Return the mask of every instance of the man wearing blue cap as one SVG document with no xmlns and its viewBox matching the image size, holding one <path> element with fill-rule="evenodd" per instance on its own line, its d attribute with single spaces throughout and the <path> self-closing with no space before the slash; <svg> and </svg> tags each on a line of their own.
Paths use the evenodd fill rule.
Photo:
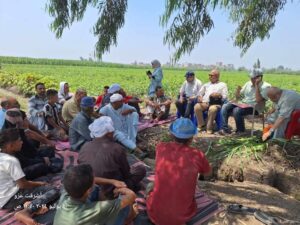
<svg viewBox="0 0 300 225">
<path fill-rule="evenodd" d="M 202 86 L 202 82 L 196 78 L 194 72 L 190 71 L 189 71 L 185 74 L 186 80 L 183 84 L 180 89 L 180 93 L 178 97 L 178 99 L 175 103 L 178 111 L 180 115 L 186 118 L 189 118 L 197 99 L 197 95 L 200 90 Z"/>
<path fill-rule="evenodd" d="M 241 133 L 245 132 L 244 116 L 253 114 L 254 106 L 259 105 L 264 106 L 265 101 L 268 100 L 267 93 L 267 88 L 272 86 L 268 83 L 263 81 L 263 73 L 261 69 L 255 69 L 249 74 L 250 80 L 242 87 L 238 85 L 236 92 L 236 102 L 232 101 L 228 103 L 223 105 L 221 110 L 222 120 L 222 130 L 218 133 L 223 134 L 230 133 L 230 130 L 228 126 L 228 119 L 231 114 L 233 115 L 236 125 L 236 133 Z M 255 108 L 257 114 L 259 110 L 260 111 L 257 107 L 256 109 Z"/>
<path fill-rule="evenodd" d="M 93 122 L 92 116 L 94 111 L 94 101 L 92 97 L 83 97 L 81 100 L 80 106 L 81 108 L 81 112 L 77 114 L 75 118 L 73 120 L 70 126 L 69 133 L 69 139 L 71 147 L 71 150 L 75 151 L 79 151 L 83 145 L 85 143 L 92 140 L 88 126 Z"/>
<path fill-rule="evenodd" d="M 204 153 L 195 148 L 189 146 L 192 142 L 193 136 L 197 134 L 197 128 L 190 119 L 184 118 L 180 118 L 171 124 L 170 131 L 175 140 L 175 141 L 168 143 L 159 143 L 156 148 L 156 157 L 155 180 L 153 191 L 150 192 L 147 201 L 147 212 L 152 222 L 156 224 L 167 224 L 178 225 L 185 224 L 194 217 L 196 213 L 195 190 L 197 183 L 197 178 L 199 173 L 206 174 L 210 172 L 210 167 Z"/>
</svg>

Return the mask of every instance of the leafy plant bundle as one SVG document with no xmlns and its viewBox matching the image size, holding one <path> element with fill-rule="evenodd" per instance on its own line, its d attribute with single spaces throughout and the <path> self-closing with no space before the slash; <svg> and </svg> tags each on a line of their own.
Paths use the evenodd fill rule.
<svg viewBox="0 0 300 225">
<path fill-rule="evenodd" d="M 238 138 L 224 138 L 219 140 L 215 142 L 211 142 L 206 153 L 206 155 L 211 162 L 216 162 L 224 159 L 229 161 L 233 156 L 244 157 L 242 158 L 247 158 L 248 160 L 254 157 L 257 160 L 261 160 L 260 156 L 267 148 L 267 143 L 262 142 L 258 137 L 242 137 Z"/>
</svg>

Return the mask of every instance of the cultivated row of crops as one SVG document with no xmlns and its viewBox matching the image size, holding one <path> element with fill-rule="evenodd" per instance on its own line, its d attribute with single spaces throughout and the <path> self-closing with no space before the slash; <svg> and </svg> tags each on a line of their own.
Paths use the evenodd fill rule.
<svg viewBox="0 0 300 225">
<path fill-rule="evenodd" d="M 145 75 L 146 68 L 124 68 L 102 67 L 76 66 L 48 65 L 18 64 L 2 64 L 2 67 L 1 71 L 12 74 L 27 74 L 41 76 L 45 79 L 48 78 L 57 82 L 57 89 L 59 81 L 65 81 L 69 82 L 72 91 L 79 87 L 85 87 L 90 95 L 98 95 L 104 85 L 109 85 L 113 83 L 119 83 L 130 94 L 141 96 L 145 96 L 147 94 L 147 90 L 149 83 L 148 77 Z M 163 69 L 164 74 L 163 85 L 167 95 L 174 97 L 178 94 L 179 89 L 184 79 L 185 69 Z M 275 86 L 287 89 L 291 89 L 300 92 L 300 75 L 266 74 L 263 79 Z M 247 72 L 227 71 L 221 71 L 221 81 L 222 81 L 228 84 L 230 96 L 232 97 L 237 85 L 243 85 L 248 79 Z M 208 71 L 195 71 L 197 78 L 204 82 L 208 82 Z"/>
</svg>

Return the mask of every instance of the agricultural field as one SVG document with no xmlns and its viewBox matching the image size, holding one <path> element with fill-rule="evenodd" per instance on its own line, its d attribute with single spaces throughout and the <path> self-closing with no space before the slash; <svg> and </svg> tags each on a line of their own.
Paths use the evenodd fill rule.
<svg viewBox="0 0 300 225">
<path fill-rule="evenodd" d="M 117 66 L 115 67 L 110 66 L 64 65 L 52 65 L 30 64 L 7 64 L 2 62 L 2 67 L 0 73 L 9 73 L 12 78 L 21 74 L 28 76 L 39 76 L 46 80 L 49 78 L 52 82 L 57 83 L 57 88 L 60 81 L 66 81 L 70 84 L 72 93 L 79 87 L 83 87 L 87 89 L 89 95 L 98 95 L 104 85 L 109 85 L 113 83 L 119 83 L 123 87 L 124 87 L 128 94 L 143 96 L 147 95 L 147 88 L 149 84 L 149 81 L 145 73 L 145 71 L 152 68 L 124 67 Z M 186 70 L 180 69 L 171 69 L 167 68 L 163 70 L 164 76 L 163 85 L 167 95 L 174 97 L 178 94 L 179 89 L 183 81 Z M 265 74 L 264 80 L 272 84 L 281 88 L 294 90 L 300 92 L 300 75 L 278 74 Z M 242 85 L 249 80 L 246 71 L 221 71 L 221 81 L 225 82 L 229 86 L 230 97 L 232 97 L 237 85 Z M 203 82 L 208 82 L 208 71 L 196 71 L 196 77 Z"/>
</svg>

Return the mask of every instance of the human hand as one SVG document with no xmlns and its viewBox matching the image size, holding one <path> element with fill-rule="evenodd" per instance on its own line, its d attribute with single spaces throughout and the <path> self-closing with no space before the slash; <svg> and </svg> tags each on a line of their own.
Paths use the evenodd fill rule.
<svg viewBox="0 0 300 225">
<path fill-rule="evenodd" d="M 120 195 L 118 194 L 124 195 L 128 194 L 132 192 L 130 189 L 126 188 L 122 187 L 124 188 L 115 188 L 114 191 L 114 195 L 116 196 Z"/>
<path fill-rule="evenodd" d="M 112 185 L 113 185 L 117 188 L 126 188 L 127 186 L 123 181 L 113 180 L 112 181 Z"/>
<path fill-rule="evenodd" d="M 197 101 L 198 103 L 202 103 L 203 99 L 203 97 L 202 96 L 198 96 Z"/>
<path fill-rule="evenodd" d="M 128 109 L 123 111 L 122 110 L 121 115 L 125 116 L 132 113 L 133 111 L 130 109 Z"/>
<path fill-rule="evenodd" d="M 190 96 L 192 97 L 188 97 L 188 103 L 190 103 L 194 101 L 195 98 L 196 100 L 196 96 Z"/>
<path fill-rule="evenodd" d="M 44 112 L 42 111 L 40 112 L 38 112 L 37 115 L 38 117 L 42 117 L 44 114 Z"/>
<path fill-rule="evenodd" d="M 255 80 L 255 86 L 258 86 L 259 85 L 261 81 L 261 77 L 257 77 Z"/>
<path fill-rule="evenodd" d="M 269 130 L 268 132 L 264 133 L 262 137 L 262 141 L 266 141 L 270 136 L 272 134 Z"/>
<path fill-rule="evenodd" d="M 219 93 L 215 92 L 213 93 L 209 96 L 216 98 L 222 98 L 222 95 Z"/>
<path fill-rule="evenodd" d="M 35 183 L 39 186 L 45 186 L 49 185 L 49 183 L 40 181 L 36 181 Z"/>
<path fill-rule="evenodd" d="M 43 157 L 44 161 L 47 166 L 50 166 L 51 162 L 49 158 L 50 157 Z"/>
<path fill-rule="evenodd" d="M 53 141 L 49 140 L 46 141 L 46 145 L 47 145 L 51 147 L 55 147 L 55 143 Z"/>
<path fill-rule="evenodd" d="M 24 129 L 25 135 L 27 138 L 32 139 L 35 137 L 34 132 L 28 129 Z"/>
<path fill-rule="evenodd" d="M 22 127 L 26 129 L 30 128 L 29 127 L 29 121 L 26 119 L 24 120 L 23 121 Z"/>
<path fill-rule="evenodd" d="M 160 109 L 160 104 L 155 104 L 154 107 L 156 109 Z"/>
</svg>

